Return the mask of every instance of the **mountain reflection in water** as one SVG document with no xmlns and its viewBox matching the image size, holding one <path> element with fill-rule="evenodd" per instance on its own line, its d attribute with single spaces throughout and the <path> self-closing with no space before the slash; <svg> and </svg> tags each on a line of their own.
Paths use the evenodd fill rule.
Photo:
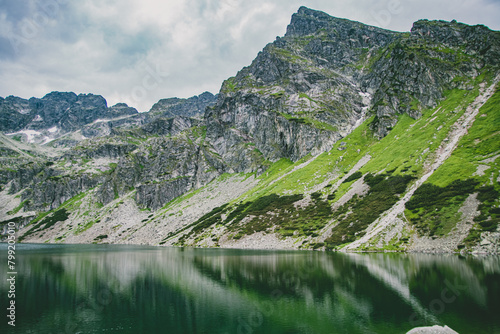
<svg viewBox="0 0 500 334">
<path fill-rule="evenodd" d="M 16 328 L 9 327 L 5 318 L 0 325 L 0 331 L 12 333 L 94 333 L 106 331 L 124 333 L 403 333 L 414 327 L 425 325 L 447 325 L 460 333 L 500 333 L 500 257 L 482 257 L 420 254 L 342 253 L 163 248 L 110 245 L 34 245 L 24 244 L 17 247 Z M 2 306 L 7 304 L 8 283 L 2 278 L 0 285 Z M 0 277 L 7 277 L 6 266 L 0 266 Z M 6 254 L 6 245 L 2 244 L 2 253 Z"/>
</svg>

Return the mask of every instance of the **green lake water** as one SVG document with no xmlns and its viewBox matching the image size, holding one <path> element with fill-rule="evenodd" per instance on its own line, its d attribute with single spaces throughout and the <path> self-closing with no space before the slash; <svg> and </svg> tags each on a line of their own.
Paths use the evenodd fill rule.
<svg viewBox="0 0 500 334">
<path fill-rule="evenodd" d="M 450 255 L 379 253 L 347 254 L 330 252 L 165 248 L 113 245 L 40 245 L 18 244 L 16 251 L 16 327 L 9 327 L 7 315 L 9 285 L 7 281 L 7 246 L 1 243 L 0 280 L 2 317 L 0 333 L 268 333 L 405 333 L 413 327 L 425 325 L 447 325 L 460 333 L 500 333 L 500 256 L 481 257 Z"/>
</svg>

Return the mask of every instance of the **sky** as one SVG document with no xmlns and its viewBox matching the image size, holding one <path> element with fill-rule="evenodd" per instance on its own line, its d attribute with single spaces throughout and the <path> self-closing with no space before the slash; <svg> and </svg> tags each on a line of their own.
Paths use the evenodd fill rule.
<svg viewBox="0 0 500 334">
<path fill-rule="evenodd" d="M 87 0 L 0 0 L 0 96 L 41 97 L 52 91 L 72 91 L 76 93 L 92 93 L 104 96 L 110 106 L 122 101 L 142 111 L 147 111 L 159 99 L 171 97 L 190 97 L 206 91 L 217 93 L 225 79 L 235 75 L 242 67 L 248 66 L 265 45 L 284 35 L 292 15 L 301 6 L 323 11 L 335 17 L 345 18 L 396 31 L 410 31 L 413 22 L 419 19 L 433 19 L 454 20 L 469 24 L 483 24 L 494 30 L 500 30 L 500 0 L 296 0 Z"/>
</svg>

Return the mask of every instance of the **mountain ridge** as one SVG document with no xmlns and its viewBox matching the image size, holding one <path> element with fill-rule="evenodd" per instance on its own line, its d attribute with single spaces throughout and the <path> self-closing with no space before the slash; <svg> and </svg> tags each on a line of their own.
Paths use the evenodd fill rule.
<svg viewBox="0 0 500 334">
<path fill-rule="evenodd" d="M 189 117 L 202 117 L 206 107 L 212 105 L 216 96 L 208 92 L 187 99 L 175 98 L 161 100 L 152 107 L 148 112 L 140 113 L 134 108 L 124 103 L 118 103 L 108 108 L 106 99 L 100 95 L 88 94 L 76 94 L 72 92 L 59 92 L 55 91 L 47 94 L 42 98 L 33 97 L 27 100 L 19 97 L 9 96 L 4 99 L 0 97 L 0 117 L 2 121 L 0 131 L 12 135 L 19 135 L 21 140 L 46 144 L 60 137 L 67 136 L 70 132 L 81 131 L 84 139 L 112 134 L 112 128 L 118 128 L 130 126 L 140 126 L 154 121 L 158 118 Z"/>
</svg>

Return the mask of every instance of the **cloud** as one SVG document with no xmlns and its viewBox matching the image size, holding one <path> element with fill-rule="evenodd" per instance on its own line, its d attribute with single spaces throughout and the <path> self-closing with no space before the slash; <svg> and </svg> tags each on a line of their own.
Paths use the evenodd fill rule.
<svg viewBox="0 0 500 334">
<path fill-rule="evenodd" d="M 332 15 L 400 31 L 408 31 L 415 20 L 422 18 L 456 20 L 471 24 L 482 23 L 499 30 L 500 3 L 492 0 L 459 1 L 455 0 L 437 1 L 433 0 L 409 1 L 389 0 L 385 1 L 275 0 L 172 0 L 164 2 L 153 0 L 91 0 L 75 2 L 64 0 L 36 0 L 16 1 L 0 0 L 0 71 L 3 79 L 0 83 L 0 95 L 41 96 L 54 90 L 101 94 L 112 104 L 123 101 L 143 111 L 147 110 L 159 99 L 173 96 L 188 97 L 207 90 L 216 93 L 224 79 L 236 74 L 239 69 L 250 64 L 257 54 L 266 44 L 283 35 L 293 13 L 302 5 L 327 12 Z"/>
</svg>

